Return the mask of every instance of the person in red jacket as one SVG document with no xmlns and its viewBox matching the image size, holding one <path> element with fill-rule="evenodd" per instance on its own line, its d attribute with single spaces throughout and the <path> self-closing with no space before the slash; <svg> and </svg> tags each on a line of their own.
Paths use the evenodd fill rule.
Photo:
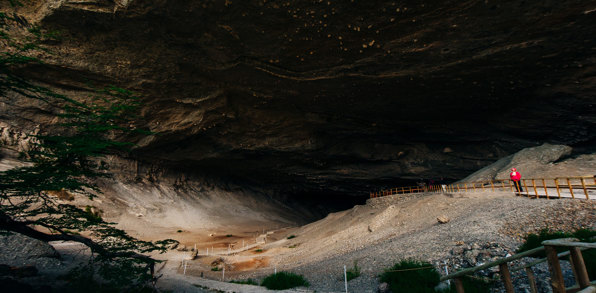
<svg viewBox="0 0 596 293">
<path fill-rule="evenodd" d="M 512 168 L 511 170 L 510 177 L 518 192 L 522 192 L 523 191 L 522 188 L 520 180 L 521 180 L 521 174 L 518 172 L 517 172 L 516 168 Z"/>
</svg>

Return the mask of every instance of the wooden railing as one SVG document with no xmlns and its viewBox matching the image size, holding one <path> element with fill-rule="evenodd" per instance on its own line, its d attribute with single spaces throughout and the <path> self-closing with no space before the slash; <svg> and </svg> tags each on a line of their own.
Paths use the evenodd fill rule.
<svg viewBox="0 0 596 293">
<path fill-rule="evenodd" d="M 530 267 L 543 262 L 548 261 L 551 278 L 551 284 L 554 293 L 573 293 L 585 288 L 596 283 L 596 281 L 590 282 L 581 251 L 584 249 L 596 249 L 596 243 L 574 242 L 562 239 L 551 240 L 543 241 L 541 247 L 536 248 L 511 256 L 478 266 L 466 269 L 441 277 L 440 281 L 454 280 L 457 293 L 465 293 L 463 287 L 462 278 L 467 275 L 470 275 L 478 271 L 497 266 L 499 266 L 499 273 L 507 293 L 514 293 L 514 288 L 510 273 L 525 268 L 532 293 L 536 293 L 537 291 L 534 274 Z M 559 260 L 560 257 L 571 255 L 570 259 L 577 284 L 569 288 L 565 288 L 563 276 Z M 508 263 L 515 260 L 536 255 L 542 251 L 546 251 L 546 258 L 538 260 L 516 268 L 510 269 Z M 557 254 L 557 247 L 564 247 L 570 250 Z"/>
<path fill-rule="evenodd" d="M 510 180 L 491 180 L 483 182 L 466 182 L 443 185 L 417 186 L 412 186 L 393 188 L 370 193 L 371 198 L 398 194 L 402 194 L 426 192 L 459 192 L 482 191 L 510 191 L 520 195 L 524 195 L 530 197 L 544 197 L 548 198 L 553 197 L 566 197 L 577 198 L 596 199 L 596 176 L 582 176 L 580 177 L 560 177 L 548 179 L 544 178 L 534 179 L 523 179 L 517 182 Z"/>
</svg>

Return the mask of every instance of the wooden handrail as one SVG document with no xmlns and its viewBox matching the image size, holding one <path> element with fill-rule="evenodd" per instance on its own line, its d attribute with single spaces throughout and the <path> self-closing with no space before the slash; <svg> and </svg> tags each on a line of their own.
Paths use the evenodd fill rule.
<svg viewBox="0 0 596 293">
<path fill-rule="evenodd" d="M 541 196 L 546 196 L 547 200 L 551 198 L 547 188 L 556 188 L 558 198 L 561 198 L 561 189 L 566 190 L 567 188 L 573 199 L 578 191 L 582 189 L 586 199 L 591 199 L 588 190 L 596 190 L 596 176 L 573 176 L 571 177 L 541 178 L 525 178 L 521 180 L 520 185 L 523 186 L 524 191 L 520 193 L 510 179 L 505 179 L 491 180 L 483 182 L 464 182 L 445 185 L 445 191 L 441 184 L 435 184 L 422 187 L 418 186 L 409 186 L 389 189 L 369 194 L 371 198 L 389 195 L 410 193 L 431 192 L 439 193 L 444 191 L 453 192 L 460 192 L 477 191 L 477 183 L 484 191 L 486 187 L 491 186 L 490 190 L 495 191 L 495 183 L 501 183 L 503 191 L 505 191 L 505 183 L 507 182 L 512 191 L 519 195 L 523 195 L 530 196 L 527 181 L 531 182 L 530 186 L 533 190 L 532 196 L 537 198 Z M 543 195 L 538 191 L 538 186 L 545 190 Z M 558 181 L 561 179 L 568 184 L 562 184 Z M 570 180 L 580 180 L 574 183 Z M 542 185 L 535 184 L 542 181 Z M 591 183 L 593 180 L 594 184 Z"/>
<path fill-rule="evenodd" d="M 530 256 L 543 251 L 545 247 L 541 246 L 524 252 L 500 259 L 478 266 L 471 268 L 466 269 L 441 277 L 439 281 L 444 281 L 450 279 L 461 277 L 488 268 L 504 263 L 519 259 L 521 258 Z"/>
<path fill-rule="evenodd" d="M 547 240 L 542 242 L 542 246 L 511 256 L 496 260 L 486 264 L 462 270 L 458 272 L 441 277 L 440 281 L 454 279 L 457 293 L 464 293 L 461 278 L 472 273 L 492 267 L 499 266 L 499 271 L 507 293 L 513 293 L 514 289 L 510 273 L 518 270 L 525 269 L 533 292 L 535 292 L 536 287 L 535 280 L 531 267 L 542 262 L 548 261 L 551 274 L 551 284 L 553 288 L 553 292 L 571 292 L 565 287 L 561 269 L 558 258 L 569 255 L 572 259 L 572 265 L 577 277 L 577 284 L 572 292 L 585 288 L 596 282 L 590 281 L 582 255 L 580 250 L 596 248 L 596 243 L 579 242 L 575 239 L 563 239 Z M 544 250 L 548 257 L 520 266 L 510 269 L 507 263 L 521 258 L 531 256 Z M 557 254 L 555 247 L 566 247 L 571 250 L 563 252 Z"/>
</svg>

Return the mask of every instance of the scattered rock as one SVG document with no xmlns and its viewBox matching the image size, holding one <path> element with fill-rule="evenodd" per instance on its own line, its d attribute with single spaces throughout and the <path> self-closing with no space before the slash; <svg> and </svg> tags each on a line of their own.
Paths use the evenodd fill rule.
<svg viewBox="0 0 596 293">
<path fill-rule="evenodd" d="M 446 215 L 442 215 L 438 217 L 437 216 L 437 221 L 442 224 L 448 223 L 450 221 L 450 217 L 449 219 Z"/>
<path fill-rule="evenodd" d="M 384 282 L 380 284 L 379 283 L 378 292 L 379 293 L 390 293 L 391 291 L 389 287 L 389 284 L 385 282 Z"/>
</svg>

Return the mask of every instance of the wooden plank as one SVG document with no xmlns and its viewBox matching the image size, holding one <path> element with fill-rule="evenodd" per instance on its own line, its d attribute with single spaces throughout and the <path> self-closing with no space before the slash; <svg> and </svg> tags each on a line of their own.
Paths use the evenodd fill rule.
<svg viewBox="0 0 596 293">
<path fill-rule="evenodd" d="M 556 239 L 552 240 L 546 240 L 541 243 L 542 245 L 557 246 L 569 247 L 592 248 L 596 248 L 596 243 L 579 242 L 564 240 L 566 239 Z"/>
<path fill-rule="evenodd" d="M 553 289 L 553 293 L 566 293 L 565 288 L 564 281 L 559 261 L 555 247 L 549 245 L 545 245 L 545 249 L 547 256 L 551 278 L 551 285 Z"/>
<path fill-rule="evenodd" d="M 549 199 L 549 196 L 547 188 L 545 179 L 542 179 L 542 181 L 545 192 L 547 199 Z"/>
<path fill-rule="evenodd" d="M 531 268 L 529 267 L 528 266 L 525 270 L 529 281 L 531 293 L 535 293 L 539 292 L 537 290 L 535 278 L 534 274 Z"/>
<path fill-rule="evenodd" d="M 581 178 L 581 183 L 587 200 L 588 199 L 589 199 L 588 191 L 587 191 L 584 178 Z"/>
<path fill-rule="evenodd" d="M 579 285 L 582 289 L 589 286 L 590 282 L 583 257 L 581 252 L 578 247 L 571 247 L 570 252 L 572 261 L 577 277 L 576 279 Z"/>
<path fill-rule="evenodd" d="M 572 186 L 570 182 L 570 179 L 569 178 L 565 179 L 567 180 L 567 182 L 571 195 L 573 199 L 575 198 L 574 195 Z"/>
<path fill-rule="evenodd" d="M 510 271 L 509 273 L 509 268 L 507 263 L 503 263 L 499 265 L 499 270 L 501 277 L 502 280 L 504 284 L 505 290 L 508 293 L 514 293 L 514 289 L 512 281 Z"/>
</svg>

